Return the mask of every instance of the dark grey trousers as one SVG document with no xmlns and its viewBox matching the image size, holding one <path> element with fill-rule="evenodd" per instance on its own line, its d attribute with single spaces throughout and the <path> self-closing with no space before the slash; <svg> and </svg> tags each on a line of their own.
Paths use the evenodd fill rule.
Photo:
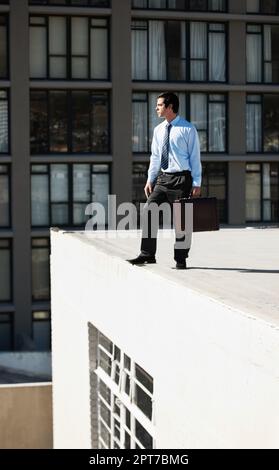
<svg viewBox="0 0 279 470">
<path fill-rule="evenodd" d="M 149 196 L 143 211 L 143 221 L 142 230 L 143 234 L 141 244 L 141 254 L 145 256 L 155 256 L 157 245 L 157 234 L 159 226 L 159 221 L 158 217 L 152 217 L 152 210 L 148 210 L 151 203 L 155 203 L 159 208 L 162 203 L 169 203 L 170 205 L 177 199 L 185 197 L 189 197 L 192 187 L 192 177 L 190 171 L 183 171 L 185 172 L 173 173 L 166 173 L 160 172 L 153 191 Z M 176 249 L 174 246 L 174 259 L 177 261 L 183 261 L 188 257 L 189 249 Z M 176 237 L 176 242 L 181 241 Z"/>
</svg>

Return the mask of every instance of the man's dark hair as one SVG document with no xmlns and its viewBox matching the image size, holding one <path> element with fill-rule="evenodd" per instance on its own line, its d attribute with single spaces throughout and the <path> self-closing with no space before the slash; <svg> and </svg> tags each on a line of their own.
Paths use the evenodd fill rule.
<svg viewBox="0 0 279 470">
<path fill-rule="evenodd" d="M 171 92 L 164 92 L 158 96 L 158 98 L 162 98 L 164 99 L 164 103 L 166 108 L 171 104 L 174 113 L 178 113 L 179 105 L 179 100 L 177 95 Z"/>
</svg>

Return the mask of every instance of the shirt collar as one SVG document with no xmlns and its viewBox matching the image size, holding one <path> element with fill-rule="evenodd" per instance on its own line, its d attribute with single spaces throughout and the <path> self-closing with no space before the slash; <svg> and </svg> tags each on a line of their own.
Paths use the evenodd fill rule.
<svg viewBox="0 0 279 470">
<path fill-rule="evenodd" d="M 180 117 L 178 114 L 173 120 L 169 122 L 166 120 L 165 121 L 165 126 L 168 126 L 166 125 L 171 124 L 173 126 L 177 124 L 180 118 Z"/>
</svg>

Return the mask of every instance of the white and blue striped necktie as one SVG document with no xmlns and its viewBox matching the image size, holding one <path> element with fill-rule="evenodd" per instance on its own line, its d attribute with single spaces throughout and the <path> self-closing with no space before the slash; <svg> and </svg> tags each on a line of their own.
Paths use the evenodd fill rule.
<svg viewBox="0 0 279 470">
<path fill-rule="evenodd" d="M 169 136 L 172 125 L 170 123 L 165 126 L 165 133 L 163 141 L 162 151 L 161 160 L 161 168 L 165 170 L 168 168 L 169 162 Z"/>
</svg>

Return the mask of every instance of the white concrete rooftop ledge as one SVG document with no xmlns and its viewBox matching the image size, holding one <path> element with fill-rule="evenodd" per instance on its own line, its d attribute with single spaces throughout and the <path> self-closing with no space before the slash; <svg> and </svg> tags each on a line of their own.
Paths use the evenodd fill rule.
<svg viewBox="0 0 279 470">
<path fill-rule="evenodd" d="M 175 449 L 212 448 L 279 448 L 279 228 L 237 229 L 228 228 L 216 232 L 195 234 L 187 271 L 175 271 L 172 256 L 172 236 L 166 231 L 159 236 L 157 264 L 140 267 L 130 265 L 124 259 L 138 255 L 140 241 L 138 232 L 131 232 L 129 238 L 122 232 L 75 232 L 51 231 L 52 323 L 54 423 L 54 444 L 55 448 L 127 447 L 131 446 Z"/>
</svg>

